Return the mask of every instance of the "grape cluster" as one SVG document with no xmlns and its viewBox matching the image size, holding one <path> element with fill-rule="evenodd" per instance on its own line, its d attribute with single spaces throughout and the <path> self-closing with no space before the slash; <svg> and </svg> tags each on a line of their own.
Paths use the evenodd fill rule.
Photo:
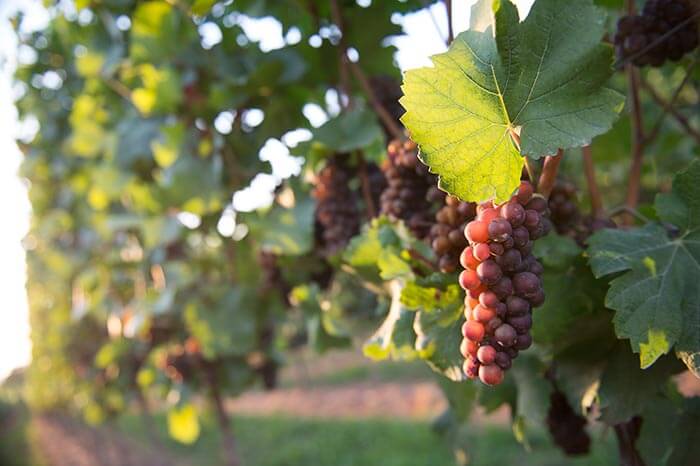
<svg viewBox="0 0 700 466">
<path fill-rule="evenodd" d="M 641 15 L 622 16 L 617 24 L 617 30 L 614 39 L 617 54 L 619 59 L 623 60 L 631 58 L 633 63 L 638 66 L 661 66 L 667 59 L 678 61 L 682 56 L 696 48 L 698 44 L 698 33 L 696 21 L 686 21 L 694 14 L 687 0 L 647 0 Z M 678 29 L 671 33 L 676 27 Z"/>
<path fill-rule="evenodd" d="M 170 349 L 160 365 L 168 378 L 175 382 L 192 381 L 199 367 L 202 363 L 202 358 L 201 349 L 197 341 L 192 338 L 188 338 L 183 345 L 176 345 Z"/>
<path fill-rule="evenodd" d="M 548 201 L 548 205 L 550 213 L 549 218 L 558 234 L 566 235 L 574 231 L 580 219 L 580 212 L 576 200 L 576 186 L 570 182 L 557 180 L 552 190 Z"/>
<path fill-rule="evenodd" d="M 316 239 L 322 255 L 327 256 L 332 256 L 344 249 L 350 239 L 359 232 L 361 219 L 356 194 L 350 187 L 352 172 L 345 159 L 341 154 L 329 158 L 327 164 L 319 173 L 313 195 L 317 202 L 315 215 L 316 225 Z"/>
<path fill-rule="evenodd" d="M 435 214 L 435 224 L 430 228 L 429 239 L 432 247 L 438 258 L 438 266 L 443 273 L 452 273 L 456 271 L 459 265 L 459 256 L 468 243 L 464 234 L 464 229 L 469 221 L 474 219 L 476 212 L 476 207 L 474 203 L 463 202 L 452 196 L 446 196 L 445 205 Z"/>
<path fill-rule="evenodd" d="M 571 406 L 563 393 L 555 389 L 550 396 L 550 406 L 548 411 L 546 420 L 549 431 L 554 441 L 569 456 L 582 455 L 589 453 L 591 440 L 585 429 L 587 422 L 586 418 L 576 413 Z"/>
<path fill-rule="evenodd" d="M 459 277 L 460 286 L 468 292 L 465 298 L 465 321 L 462 331 L 464 337 L 460 349 L 465 360 L 463 369 L 468 378 L 478 378 L 487 385 L 497 385 L 502 381 L 504 374 L 520 351 L 527 349 L 531 344 L 532 309 L 541 305 L 545 301 L 541 277 L 543 267 L 532 254 L 533 241 L 547 234 L 550 227 L 545 217 L 547 213 L 547 201 L 540 197 L 533 197 L 533 187 L 528 181 L 522 181 L 516 195 L 500 206 L 489 202 L 477 207 L 477 218 L 467 224 L 464 232 L 469 243 L 460 256 L 460 263 L 464 268 Z"/>
<path fill-rule="evenodd" d="M 426 166 L 420 162 L 416 144 L 409 140 L 403 141 L 393 140 L 388 147 L 388 158 L 383 167 L 388 182 L 388 186 L 381 196 L 381 213 L 387 215 L 392 218 L 404 220 L 408 226 L 418 238 L 422 239 L 427 236 L 432 225 L 434 207 L 436 202 L 443 202 L 445 194 L 436 188 L 437 180 L 436 176 L 430 174 Z"/>
</svg>

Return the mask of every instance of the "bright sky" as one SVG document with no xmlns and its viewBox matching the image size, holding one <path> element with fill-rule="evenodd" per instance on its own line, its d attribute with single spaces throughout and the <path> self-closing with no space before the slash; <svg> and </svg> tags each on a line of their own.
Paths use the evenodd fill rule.
<svg viewBox="0 0 700 466">
<path fill-rule="evenodd" d="M 42 28 L 49 16 L 41 5 L 41 0 L 0 0 L 0 73 L 0 211 L 8 221 L 0 230 L 0 293 L 4 305 L 0 311 L 0 380 L 4 379 L 13 369 L 27 364 L 30 360 L 31 347 L 29 335 L 25 282 L 26 276 L 25 260 L 21 241 L 28 228 L 30 209 L 24 184 L 17 175 L 21 155 L 14 141 L 27 129 L 17 121 L 17 113 L 13 105 L 13 91 L 12 74 L 15 67 L 17 42 L 8 18 L 19 8 L 26 14 L 23 25 L 29 29 Z M 444 51 L 447 22 L 444 4 L 433 4 L 430 14 L 426 10 L 399 18 L 406 35 L 394 40 L 398 49 L 396 59 L 402 70 L 431 65 L 428 56 Z M 233 200 L 235 205 L 254 207 L 253 200 L 272 200 L 266 194 L 280 179 L 292 175 L 293 171 L 285 161 L 294 142 L 304 138 L 304 133 L 291 132 L 280 141 L 270 139 L 261 152 L 261 158 L 273 161 L 273 175 L 262 174 L 255 178 L 250 189 L 237 193 Z M 262 50 L 281 47 L 285 44 L 279 25 L 272 19 L 254 20 L 244 19 L 241 24 L 252 39 L 259 40 Z M 470 7 L 476 0 L 453 0 L 453 22 L 456 34 L 468 28 Z M 218 28 L 206 26 L 200 29 L 204 43 L 212 45 L 220 41 Z M 303 112 L 316 127 L 326 119 L 323 109 L 311 107 Z M 233 115 L 225 112 L 215 126 L 225 128 L 233 119 Z M 534 0 L 520 0 L 515 2 L 520 8 L 522 17 Z M 254 112 L 250 116 L 252 124 L 257 116 Z M 223 215 L 234 215 L 230 208 Z M 358 0 L 361 5 L 372 0 Z"/>
</svg>

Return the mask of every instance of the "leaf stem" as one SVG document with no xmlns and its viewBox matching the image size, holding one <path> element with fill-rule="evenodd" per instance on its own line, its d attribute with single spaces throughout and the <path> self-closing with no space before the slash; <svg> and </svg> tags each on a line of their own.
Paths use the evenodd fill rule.
<svg viewBox="0 0 700 466">
<path fill-rule="evenodd" d="M 541 194 L 546 198 L 548 198 L 555 184 L 559 166 L 563 157 L 563 149 L 558 149 L 556 155 L 546 156 L 545 158 L 541 175 L 537 184 L 537 192 Z"/>
<path fill-rule="evenodd" d="M 590 144 L 582 148 L 583 167 L 588 189 L 591 205 L 591 212 L 594 218 L 599 218 L 603 212 L 603 205 L 601 193 L 597 184 L 595 173 L 595 168 L 592 153 L 592 148 Z"/>
</svg>

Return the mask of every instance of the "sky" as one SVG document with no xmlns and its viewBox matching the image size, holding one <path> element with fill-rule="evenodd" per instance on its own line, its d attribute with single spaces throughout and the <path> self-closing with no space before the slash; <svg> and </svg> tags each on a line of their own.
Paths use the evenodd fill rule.
<svg viewBox="0 0 700 466">
<path fill-rule="evenodd" d="M 4 305 L 0 309 L 0 381 L 14 369 L 29 364 L 31 351 L 25 283 L 26 275 L 24 251 L 20 242 L 28 230 L 30 210 L 25 183 L 19 177 L 17 173 L 22 156 L 14 141 L 32 132 L 31 122 L 19 122 L 14 106 L 12 74 L 17 62 L 17 40 L 8 19 L 18 8 L 25 13 L 24 28 L 39 29 L 50 19 L 40 0 L 0 0 L 0 104 L 0 211 L 6 221 L 0 231 L 0 294 Z M 430 12 L 426 10 L 399 18 L 406 35 L 396 38 L 394 42 L 398 49 L 396 59 L 402 70 L 430 65 L 429 56 L 446 50 L 447 17 L 443 2 L 432 5 Z M 252 181 L 250 189 L 237 193 L 232 200 L 237 209 L 244 210 L 256 207 L 255 202 L 271 201 L 271 197 L 265 194 L 281 179 L 295 173 L 288 160 L 289 148 L 305 136 L 303 131 L 285 135 L 281 141 L 270 139 L 261 152 L 261 158 L 273 160 L 273 174 L 260 174 Z M 261 50 L 269 50 L 283 46 L 285 42 L 279 24 L 269 18 L 260 20 L 246 19 L 242 25 L 250 38 L 260 41 Z M 453 26 L 456 34 L 468 28 L 470 9 L 475 0 L 453 0 Z M 215 27 L 205 26 L 200 28 L 203 44 L 215 45 L 220 34 Z M 320 125 L 327 118 L 320 108 L 309 107 L 304 113 L 314 126 Z M 233 210 L 227 207 L 219 227 L 227 228 L 233 233 L 231 226 Z M 534 0 L 516 1 L 523 17 Z M 216 126 L 225 129 L 227 122 L 233 120 L 233 115 L 224 113 Z M 357 0 L 361 5 L 372 0 Z"/>
</svg>

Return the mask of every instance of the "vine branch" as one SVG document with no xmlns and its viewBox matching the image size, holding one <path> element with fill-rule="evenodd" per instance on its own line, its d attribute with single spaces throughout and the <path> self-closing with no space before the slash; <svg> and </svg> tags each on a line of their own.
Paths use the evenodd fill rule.
<svg viewBox="0 0 700 466">
<path fill-rule="evenodd" d="M 368 79 L 358 64 L 348 59 L 347 52 L 347 45 L 341 37 L 339 51 L 340 49 L 340 57 L 345 66 L 349 68 L 365 94 L 375 112 L 396 139 L 402 140 L 406 138 L 403 130 L 398 124 L 393 117 L 384 107 L 376 96 Z M 340 30 L 342 36 L 344 36 L 343 21 L 341 10 L 337 0 L 331 0 L 331 4 L 332 18 Z"/>
<path fill-rule="evenodd" d="M 588 189 L 591 205 L 591 210 L 592 214 L 595 218 L 599 218 L 602 214 L 603 210 L 603 205 L 601 193 L 596 180 L 594 163 L 592 155 L 592 148 L 590 144 L 582 148 L 583 167 Z"/>
<path fill-rule="evenodd" d="M 447 17 L 448 30 L 447 45 L 450 45 L 454 39 L 453 21 L 452 8 L 452 0 L 443 0 L 446 9 Z"/>
<path fill-rule="evenodd" d="M 645 139 L 643 125 L 642 113 L 639 95 L 640 77 L 637 69 L 631 64 L 627 64 L 626 72 L 628 81 L 629 91 L 630 110 L 632 119 L 632 127 L 631 131 L 632 135 L 632 158 L 628 182 L 626 200 L 626 206 L 631 209 L 635 209 L 639 199 L 641 172 L 643 160 L 644 144 Z M 626 216 L 623 223 L 630 225 L 633 221 L 632 217 Z"/>
<path fill-rule="evenodd" d="M 697 62 L 698 57 L 696 55 L 686 68 L 686 74 L 680 85 L 675 90 L 669 102 L 669 107 L 673 108 L 681 92 L 692 76 L 691 72 Z M 647 144 L 651 143 L 658 135 L 668 112 L 664 107 L 664 112 L 659 117 L 654 125 L 652 130 L 647 134 L 645 142 Z"/>
<path fill-rule="evenodd" d="M 687 134 L 693 138 L 700 145 L 700 132 L 691 126 L 686 116 L 681 113 L 673 106 L 671 102 L 666 101 L 656 90 L 656 89 L 643 79 L 640 79 L 640 84 L 656 103 L 664 109 L 665 113 L 671 114 L 683 128 Z"/>
</svg>

